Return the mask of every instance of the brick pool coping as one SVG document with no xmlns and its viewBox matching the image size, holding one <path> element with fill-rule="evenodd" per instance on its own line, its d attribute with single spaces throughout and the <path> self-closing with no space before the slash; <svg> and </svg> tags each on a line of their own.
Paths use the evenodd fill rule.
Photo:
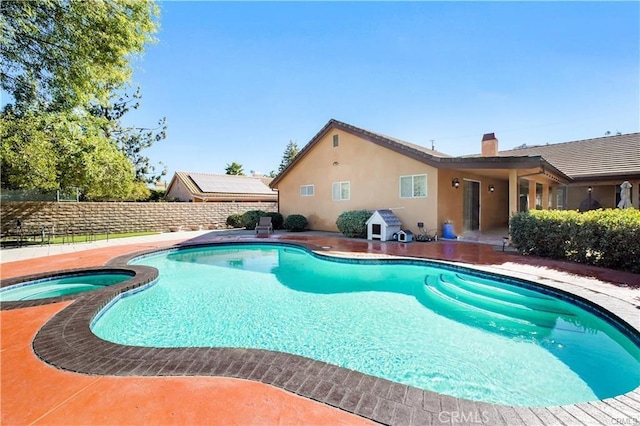
<svg viewBox="0 0 640 426">
<path fill-rule="evenodd" d="M 107 267 L 87 268 L 35 275 L 30 277 L 53 276 L 71 272 L 88 271 L 132 271 L 137 275 L 130 280 L 96 291 L 74 296 L 50 299 L 49 303 L 76 298 L 76 301 L 56 315 L 41 328 L 33 342 L 33 350 L 44 361 L 60 369 L 94 375 L 139 376 L 218 376 L 251 380 L 275 386 L 296 394 L 384 424 L 438 424 L 442 423 L 529 424 L 574 423 L 578 421 L 585 424 L 636 424 L 640 419 L 640 388 L 618 397 L 581 404 L 543 408 L 511 407 L 461 399 L 404 385 L 300 356 L 266 350 L 225 348 L 151 348 L 120 345 L 101 340 L 90 331 L 90 324 L 100 310 L 121 293 L 152 283 L 158 277 L 155 268 L 125 264 L 132 258 L 148 253 L 170 250 L 165 248 L 145 251 L 119 257 L 109 262 Z M 601 294 L 595 303 L 616 314 L 637 332 L 634 320 L 638 313 Z M 15 308 L 26 302 L 2 302 L 2 309 Z M 307 244 L 294 243 L 317 252 L 324 250 Z M 14 280 L 25 281 L 25 276 L 18 279 L 3 280 L 2 286 L 10 285 Z M 173 248 L 197 247 L 204 244 L 177 245 Z"/>
</svg>

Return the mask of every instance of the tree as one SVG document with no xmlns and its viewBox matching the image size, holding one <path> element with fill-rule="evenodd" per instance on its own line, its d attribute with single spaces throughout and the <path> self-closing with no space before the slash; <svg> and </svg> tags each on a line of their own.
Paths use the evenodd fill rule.
<svg viewBox="0 0 640 426">
<path fill-rule="evenodd" d="M 230 163 L 232 164 L 227 164 L 225 171 L 227 175 L 237 175 L 244 176 L 243 166 L 235 162 Z"/>
<path fill-rule="evenodd" d="M 278 174 L 282 173 L 294 159 L 300 151 L 297 144 L 291 140 L 287 145 L 283 154 L 283 156 L 278 170 Z"/>
<path fill-rule="evenodd" d="M 0 41 L 2 45 L 2 60 L 0 64 L 0 86 L 12 96 L 13 103 L 6 106 L 0 114 L 2 145 L 2 185 L 7 188 L 49 190 L 74 186 L 80 188 L 84 196 L 91 199 L 136 199 L 147 196 L 149 191 L 144 183 L 153 172 L 146 157 L 140 155 L 140 150 L 163 137 L 166 125 L 163 120 L 157 129 L 123 128 L 119 120 L 129 107 L 122 108 L 116 120 L 93 114 L 93 108 L 99 105 L 111 106 L 112 97 L 125 87 L 131 75 L 131 59 L 143 52 L 146 43 L 153 41 L 152 35 L 157 29 L 158 8 L 152 0 L 107 0 L 96 2 L 73 0 L 40 0 L 36 1 L 5 1 L 0 3 Z"/>
<path fill-rule="evenodd" d="M 1 142 L 2 187 L 8 189 L 31 189 L 47 191 L 77 187 L 83 189 L 83 196 L 90 199 L 125 199 L 132 192 L 135 173 L 133 167 L 124 154 L 115 149 L 108 139 L 104 137 L 100 128 L 73 112 L 26 113 L 19 116 L 13 115 L 11 108 L 6 108 L 0 119 L 0 136 Z"/>
<path fill-rule="evenodd" d="M 111 95 L 109 102 L 103 105 L 94 103 L 89 108 L 90 114 L 101 119 L 101 126 L 106 136 L 111 139 L 115 146 L 129 158 L 135 168 L 135 181 L 147 184 L 157 183 L 167 172 L 166 167 L 160 162 L 163 169 L 157 173 L 155 166 L 150 163 L 150 159 L 142 154 L 141 151 L 166 138 L 167 121 L 165 117 L 159 120 L 157 126 L 153 128 L 147 128 L 131 126 L 127 127 L 122 125 L 121 119 L 131 108 L 136 109 L 140 106 L 139 100 L 142 98 L 139 87 L 131 96 L 125 92 L 119 96 L 115 94 Z"/>
<path fill-rule="evenodd" d="M 129 80 L 132 72 L 130 61 L 133 56 L 143 53 L 145 44 L 153 41 L 152 33 L 157 32 L 159 9 L 152 0 L 123 1 L 119 0 L 90 1 L 68 0 L 40 0 L 36 1 L 4 1 L 0 3 L 0 40 L 3 46 L 0 78 L 2 88 L 13 96 L 17 106 L 45 103 L 47 108 L 66 109 L 85 104 L 93 100 L 106 101 L 113 87 L 120 88 Z"/>
</svg>

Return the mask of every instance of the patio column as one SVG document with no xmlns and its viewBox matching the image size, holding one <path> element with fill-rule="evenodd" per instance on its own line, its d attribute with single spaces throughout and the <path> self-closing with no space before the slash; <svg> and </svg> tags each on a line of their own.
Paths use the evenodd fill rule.
<svg viewBox="0 0 640 426">
<path fill-rule="evenodd" d="M 535 210 L 536 208 L 536 203 L 537 185 L 535 181 L 530 180 L 528 181 L 529 193 L 529 210 Z"/>
<path fill-rule="evenodd" d="M 509 175 L 509 218 L 518 212 L 519 190 L 517 172 L 517 170 L 513 169 L 515 170 L 510 170 Z"/>
<path fill-rule="evenodd" d="M 542 192 L 542 209 L 547 210 L 549 209 L 549 185 L 545 183 L 543 183 Z"/>
<path fill-rule="evenodd" d="M 640 180 L 633 183 L 632 184 L 632 204 L 636 209 L 640 209 Z"/>
<path fill-rule="evenodd" d="M 550 195 L 551 197 L 551 201 L 550 208 L 553 209 L 557 209 L 557 191 L 558 187 L 557 186 L 553 186 L 549 188 Z"/>
</svg>

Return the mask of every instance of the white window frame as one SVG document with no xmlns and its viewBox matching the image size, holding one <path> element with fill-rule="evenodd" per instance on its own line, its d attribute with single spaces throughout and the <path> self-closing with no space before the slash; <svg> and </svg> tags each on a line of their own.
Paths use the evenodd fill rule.
<svg viewBox="0 0 640 426">
<path fill-rule="evenodd" d="M 300 196 L 305 197 L 314 196 L 315 192 L 315 189 L 313 184 L 308 184 L 306 185 L 301 185 L 300 188 Z"/>
<path fill-rule="evenodd" d="M 426 198 L 428 194 L 427 187 L 428 189 L 428 178 L 427 174 L 417 174 L 415 175 L 406 175 L 400 176 L 399 183 L 399 197 L 404 199 L 413 198 Z M 425 180 L 424 195 L 416 195 L 415 180 L 416 177 L 424 177 Z M 411 187 L 412 189 L 411 196 L 403 196 L 402 191 L 402 182 L 403 178 L 411 178 Z"/>
<path fill-rule="evenodd" d="M 350 181 L 343 181 L 339 182 L 333 182 L 332 187 L 332 197 L 333 201 L 345 201 L 350 200 Z M 343 185 L 347 184 L 347 197 L 343 197 L 343 189 L 344 191 Z M 335 190 L 338 185 L 340 196 L 339 198 L 336 198 L 336 190 Z"/>
</svg>

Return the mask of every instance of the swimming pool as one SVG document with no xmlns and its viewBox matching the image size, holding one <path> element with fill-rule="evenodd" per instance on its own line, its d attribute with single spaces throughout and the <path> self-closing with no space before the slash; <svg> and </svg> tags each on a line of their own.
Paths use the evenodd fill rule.
<svg viewBox="0 0 640 426">
<path fill-rule="evenodd" d="M 134 273 L 98 271 L 90 272 L 86 271 L 84 272 L 76 272 L 20 282 L 20 283 L 4 287 L 0 289 L 0 302 L 8 302 L 29 301 L 42 299 L 55 298 L 72 295 L 95 290 L 123 282 L 132 278 Z"/>
<path fill-rule="evenodd" d="M 157 284 L 112 304 L 94 319 L 93 332 L 101 338 L 121 344 L 157 347 L 206 346 L 260 348 L 302 355 L 405 384 L 463 398 L 512 405 L 542 406 L 591 401 L 624 393 L 639 386 L 638 347 L 617 328 L 592 313 L 546 294 L 479 276 L 458 268 L 451 269 L 424 262 L 327 261 L 295 247 L 246 246 L 212 247 L 170 251 L 138 259 L 133 263 L 158 267 L 161 276 Z"/>
</svg>

